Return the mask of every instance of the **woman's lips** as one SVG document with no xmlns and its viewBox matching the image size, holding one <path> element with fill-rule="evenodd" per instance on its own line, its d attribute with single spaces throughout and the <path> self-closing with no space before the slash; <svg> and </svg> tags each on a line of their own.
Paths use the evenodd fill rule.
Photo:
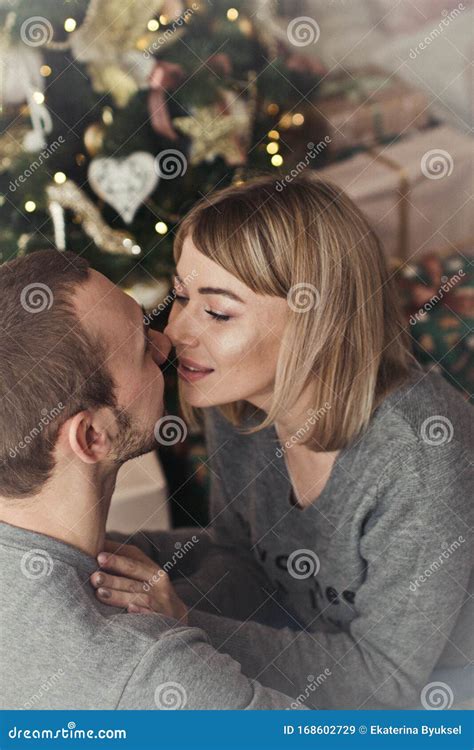
<svg viewBox="0 0 474 750">
<path fill-rule="evenodd" d="M 178 375 L 180 377 L 188 382 L 195 382 L 202 379 L 213 372 L 215 370 L 203 366 L 189 359 L 183 358 L 179 358 Z"/>
</svg>

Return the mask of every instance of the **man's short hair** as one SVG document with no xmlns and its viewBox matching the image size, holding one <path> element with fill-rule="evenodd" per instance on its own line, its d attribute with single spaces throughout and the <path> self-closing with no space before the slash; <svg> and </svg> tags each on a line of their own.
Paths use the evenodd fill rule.
<svg viewBox="0 0 474 750">
<path fill-rule="evenodd" d="M 51 250 L 42 250 L 0 265 L 0 495 L 11 498 L 21 498 L 37 494 L 51 475 L 54 465 L 53 451 L 61 427 L 67 419 L 82 410 L 116 406 L 113 380 L 106 366 L 107 346 L 98 337 L 88 334 L 76 315 L 72 299 L 75 287 L 87 281 L 91 272 L 88 262 L 74 253 Z"/>
</svg>

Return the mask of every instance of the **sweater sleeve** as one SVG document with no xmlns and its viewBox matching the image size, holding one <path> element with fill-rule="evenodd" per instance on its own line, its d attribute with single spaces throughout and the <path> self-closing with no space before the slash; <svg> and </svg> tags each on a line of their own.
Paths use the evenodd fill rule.
<svg viewBox="0 0 474 750">
<path fill-rule="evenodd" d="M 474 491 L 474 478 L 469 460 L 459 461 L 459 450 L 445 446 L 443 452 L 415 462 L 411 455 L 393 459 L 378 481 L 376 506 L 361 522 L 360 552 L 366 563 L 366 577 L 356 596 L 356 615 L 346 632 L 299 631 L 272 628 L 256 622 L 225 619 L 195 610 L 190 612 L 189 622 L 205 629 L 215 647 L 228 653 L 240 662 L 245 673 L 272 687 L 299 697 L 314 708 L 387 708 L 418 704 L 421 692 L 442 653 L 450 645 L 450 637 L 463 604 L 469 598 L 468 589 L 472 565 L 469 530 L 472 525 L 471 499 Z M 465 664 L 473 659 L 472 638 L 458 655 L 459 663 Z M 425 466 L 435 467 L 436 476 L 424 476 Z M 313 690 L 309 683 L 315 678 L 319 684 Z M 438 447 L 427 447 L 427 451 L 436 451 Z"/>
<path fill-rule="evenodd" d="M 226 655 L 216 652 L 206 640 L 203 633 L 194 628 L 184 628 L 167 633 L 148 649 L 135 668 L 123 691 L 116 708 L 126 710 L 216 710 L 244 710 L 297 709 L 304 708 L 290 698 L 243 675 L 239 664 Z"/>
</svg>

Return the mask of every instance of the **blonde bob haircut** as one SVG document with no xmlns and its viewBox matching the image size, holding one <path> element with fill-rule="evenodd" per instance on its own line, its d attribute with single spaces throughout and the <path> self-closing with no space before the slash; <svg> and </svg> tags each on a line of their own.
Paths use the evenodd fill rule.
<svg viewBox="0 0 474 750">
<path fill-rule="evenodd" d="M 324 412 L 299 441 L 317 450 L 334 451 L 340 449 L 366 428 L 374 410 L 389 393 L 403 382 L 415 360 L 410 350 L 408 333 L 404 325 L 396 288 L 389 272 L 380 242 L 355 204 L 337 186 L 304 175 L 278 189 L 273 176 L 264 176 L 217 191 L 196 204 L 181 222 L 174 244 L 175 261 L 179 262 L 185 238 L 189 236 L 198 250 L 237 278 L 254 292 L 288 299 L 288 322 L 282 339 L 275 377 L 272 406 L 262 420 L 247 432 L 255 432 L 271 425 L 304 393 L 312 393 L 313 408 L 317 413 Z M 243 427 L 250 405 L 241 401 L 220 406 L 221 411 L 234 425 Z M 196 412 L 181 399 L 185 416 L 195 422 Z"/>
</svg>

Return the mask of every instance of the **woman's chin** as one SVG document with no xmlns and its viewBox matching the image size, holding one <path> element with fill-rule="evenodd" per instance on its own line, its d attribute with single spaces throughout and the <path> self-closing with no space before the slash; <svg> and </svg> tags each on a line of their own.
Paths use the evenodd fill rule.
<svg viewBox="0 0 474 750">
<path fill-rule="evenodd" d="M 222 392 L 216 393 L 207 393 L 202 389 L 193 384 L 186 383 L 182 383 L 181 388 L 183 396 L 188 405 L 195 408 L 202 408 L 225 405 L 235 400 L 235 394 Z"/>
</svg>

